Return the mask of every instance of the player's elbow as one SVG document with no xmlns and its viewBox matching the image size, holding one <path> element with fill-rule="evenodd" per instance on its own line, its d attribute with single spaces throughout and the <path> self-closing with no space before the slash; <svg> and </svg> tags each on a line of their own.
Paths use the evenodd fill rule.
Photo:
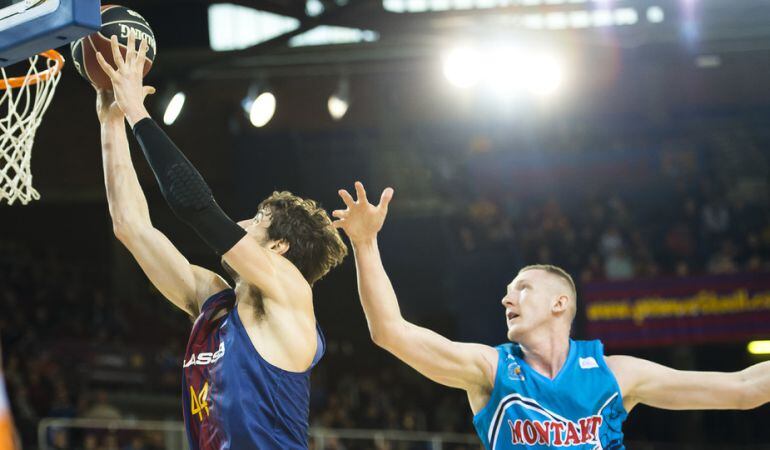
<svg viewBox="0 0 770 450">
<path fill-rule="evenodd" d="M 113 233 L 118 240 L 124 243 L 130 240 L 130 236 L 132 235 L 130 227 L 123 222 L 119 220 L 113 220 L 112 229 L 113 229 Z"/>
<path fill-rule="evenodd" d="M 388 344 L 389 338 L 387 332 L 379 328 L 370 326 L 369 330 L 370 332 L 370 337 L 373 343 L 378 346 L 382 348 L 386 348 Z"/>
<path fill-rule="evenodd" d="M 128 246 L 132 243 L 136 242 L 141 238 L 143 230 L 142 229 L 143 227 L 135 223 L 129 221 L 113 219 L 113 233 L 118 240 L 125 245 Z"/>
<path fill-rule="evenodd" d="M 369 326 L 370 336 L 374 344 L 386 350 L 391 350 L 398 345 L 399 340 L 403 337 L 404 332 L 403 327 L 400 327 L 398 323 L 377 324 L 377 325 L 370 323 Z"/>
<path fill-rule="evenodd" d="M 738 391 L 736 409 L 743 410 L 749 410 L 757 408 L 767 402 L 767 393 L 764 394 L 757 389 L 749 381 L 743 381 Z"/>
<path fill-rule="evenodd" d="M 761 388 L 755 383 L 745 371 L 733 373 L 733 381 L 732 385 L 734 394 L 732 395 L 735 403 L 733 407 L 740 410 L 748 410 L 756 408 L 764 404 L 767 400 L 767 393 L 763 393 Z"/>
</svg>

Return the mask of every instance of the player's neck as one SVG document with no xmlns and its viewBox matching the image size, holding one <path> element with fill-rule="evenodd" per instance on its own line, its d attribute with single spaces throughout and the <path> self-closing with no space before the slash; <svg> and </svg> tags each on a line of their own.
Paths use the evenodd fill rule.
<svg viewBox="0 0 770 450">
<path fill-rule="evenodd" d="M 549 333 L 536 336 L 530 336 L 526 343 L 520 343 L 522 352 L 526 363 L 539 373 L 551 379 L 555 378 L 558 374 L 566 361 L 569 351 L 570 342 L 568 336 L 564 336 L 560 333 Z"/>
</svg>

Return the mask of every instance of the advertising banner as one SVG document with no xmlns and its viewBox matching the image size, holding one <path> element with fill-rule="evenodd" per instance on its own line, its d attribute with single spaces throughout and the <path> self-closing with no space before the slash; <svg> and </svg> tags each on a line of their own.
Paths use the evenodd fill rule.
<svg viewBox="0 0 770 450">
<path fill-rule="evenodd" d="M 676 278 L 649 279 L 618 282 L 601 282 L 589 283 L 582 288 L 581 297 L 585 303 L 587 333 L 590 338 L 601 339 L 607 348 L 641 347 L 712 342 L 726 342 L 751 339 L 770 338 L 770 273 L 746 273 L 745 274 Z"/>
</svg>

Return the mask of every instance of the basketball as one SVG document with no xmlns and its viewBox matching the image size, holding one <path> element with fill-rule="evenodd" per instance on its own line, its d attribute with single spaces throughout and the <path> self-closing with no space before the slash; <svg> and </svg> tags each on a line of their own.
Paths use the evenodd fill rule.
<svg viewBox="0 0 770 450">
<path fill-rule="evenodd" d="M 78 73 L 95 86 L 102 89 L 111 89 L 111 83 L 109 77 L 103 72 L 96 58 L 96 53 L 101 52 L 107 62 L 115 68 L 110 40 L 113 35 L 117 36 L 121 49 L 121 53 L 125 56 L 127 48 L 129 31 L 134 30 L 136 37 L 136 43 L 137 49 L 143 38 L 148 40 L 149 47 L 146 56 L 144 75 L 148 73 L 152 66 L 156 53 L 156 43 L 154 34 L 147 21 L 138 13 L 125 7 L 117 5 L 102 5 L 101 10 L 102 25 L 99 32 L 72 42 L 71 49 L 73 63 Z"/>
</svg>

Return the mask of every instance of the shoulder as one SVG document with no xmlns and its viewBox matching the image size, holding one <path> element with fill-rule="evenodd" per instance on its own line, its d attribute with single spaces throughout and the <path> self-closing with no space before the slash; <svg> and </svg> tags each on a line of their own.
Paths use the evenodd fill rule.
<svg viewBox="0 0 770 450">
<path fill-rule="evenodd" d="M 605 360 L 608 366 L 616 376 L 621 375 L 627 375 L 639 369 L 646 361 L 635 357 L 623 355 L 611 355 L 605 356 Z"/>
<path fill-rule="evenodd" d="M 625 355 L 613 355 L 605 357 L 606 363 L 616 380 L 621 390 L 623 397 L 629 402 L 639 382 L 647 375 L 649 366 L 653 363 L 642 359 Z"/>
</svg>

